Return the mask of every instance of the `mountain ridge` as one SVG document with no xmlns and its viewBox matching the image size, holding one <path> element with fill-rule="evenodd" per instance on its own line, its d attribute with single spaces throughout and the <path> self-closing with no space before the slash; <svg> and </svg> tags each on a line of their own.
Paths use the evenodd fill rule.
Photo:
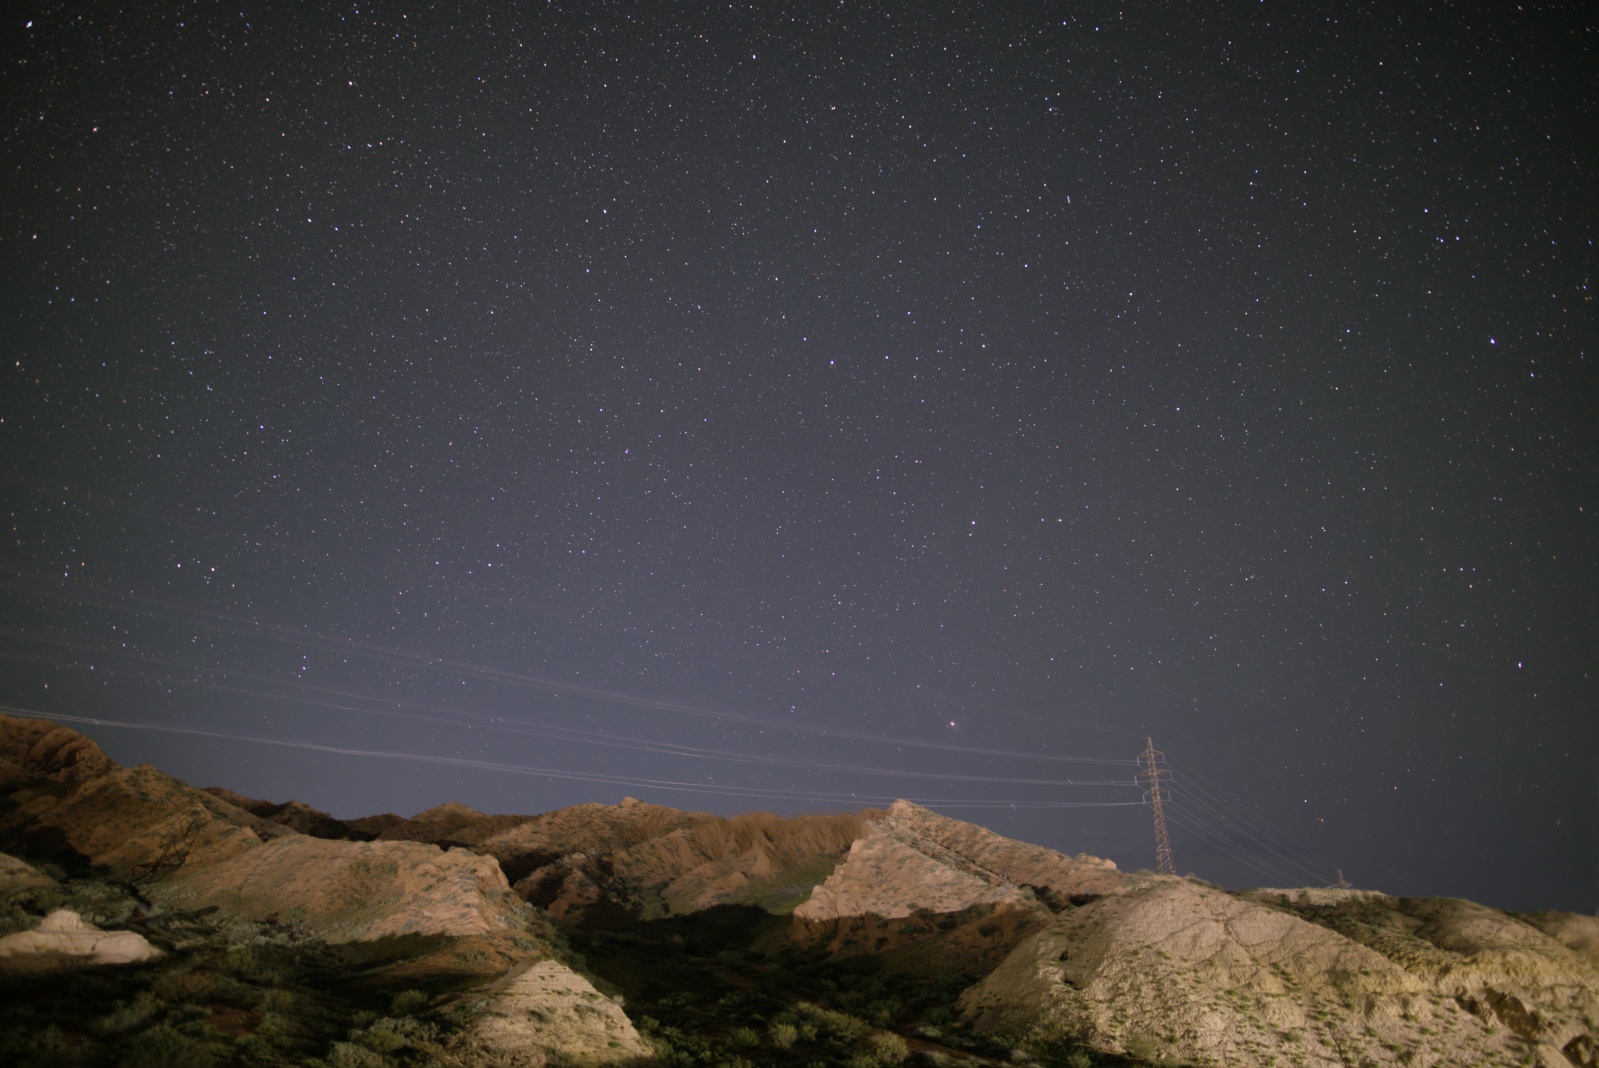
<svg viewBox="0 0 1599 1068">
<path fill-rule="evenodd" d="M 251 945 L 277 946 L 310 991 L 329 967 L 358 970 L 320 996 L 351 1005 L 406 993 L 408 1012 L 351 1016 L 370 1023 L 304 1036 L 222 993 L 193 1010 L 238 1021 L 240 1040 L 308 1049 L 319 1041 L 334 1064 L 453 1064 L 900 1063 L 1168 1064 L 1266 1066 L 1537 1064 L 1547 1068 L 1597 1068 L 1599 1054 L 1599 918 L 1552 912 L 1522 916 L 1450 899 L 1399 899 L 1369 891 L 1293 888 L 1228 892 L 1198 880 L 1121 871 L 1110 860 L 1035 846 L 900 800 L 887 808 L 819 816 L 717 816 L 626 799 L 529 815 L 489 815 L 450 801 L 406 818 L 391 814 L 342 821 L 297 802 L 262 802 L 219 787 L 197 789 L 148 765 L 121 768 L 84 734 L 47 722 L 0 715 L 0 933 L 44 931 L 15 947 L 148 937 L 152 954 L 116 973 L 152 989 L 187 989 L 171 975 L 241 955 Z M 186 1034 L 173 1015 L 137 1033 L 179 1036 Z M 214 1027 L 189 1040 L 199 1055 L 222 1041 Z M 74 1024 L 84 1050 L 110 1025 Z M 220 958 L 198 947 L 245 936 Z M 21 965 L 15 954 L 0 960 L 0 984 Z M 36 953 L 32 969 L 65 966 Z M 683 989 L 703 989 L 705 1001 L 683 1000 Z"/>
</svg>

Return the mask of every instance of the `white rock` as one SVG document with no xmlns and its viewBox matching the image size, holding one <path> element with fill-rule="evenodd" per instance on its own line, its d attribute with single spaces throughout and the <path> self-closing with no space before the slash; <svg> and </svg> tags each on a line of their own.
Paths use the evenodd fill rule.
<svg viewBox="0 0 1599 1068">
<path fill-rule="evenodd" d="M 106 931 L 86 922 L 73 910 L 57 909 L 49 914 L 35 930 L 16 933 L 0 939 L 0 959 L 16 961 L 48 957 L 72 958 L 89 964 L 125 964 L 157 959 L 164 955 L 137 932 L 126 931 Z"/>
</svg>

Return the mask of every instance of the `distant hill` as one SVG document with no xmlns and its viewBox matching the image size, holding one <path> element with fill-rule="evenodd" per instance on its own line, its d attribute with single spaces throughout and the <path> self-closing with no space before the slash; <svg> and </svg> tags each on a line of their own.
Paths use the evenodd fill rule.
<svg viewBox="0 0 1599 1068">
<path fill-rule="evenodd" d="M 1111 861 L 1036 847 L 901 801 L 884 810 L 785 818 L 759 813 L 727 818 L 628 800 L 531 815 L 491 816 L 448 802 L 407 819 L 393 814 L 341 821 L 299 803 L 256 801 L 220 787 L 198 790 L 151 767 L 120 768 L 83 734 L 43 721 L 0 716 L 0 936 L 39 929 L 86 932 L 71 939 L 0 939 L 0 1060 L 20 1064 L 128 1064 L 129 1050 L 155 1050 L 143 1063 L 828 1065 L 920 1064 L 1467 1065 L 1599 1066 L 1599 919 L 1563 913 L 1516 915 L 1453 899 L 1394 899 L 1373 891 L 1296 888 L 1227 892 L 1198 880 L 1121 872 Z M 153 948 L 136 963 L 96 966 L 69 954 L 70 945 L 137 935 Z"/>
</svg>

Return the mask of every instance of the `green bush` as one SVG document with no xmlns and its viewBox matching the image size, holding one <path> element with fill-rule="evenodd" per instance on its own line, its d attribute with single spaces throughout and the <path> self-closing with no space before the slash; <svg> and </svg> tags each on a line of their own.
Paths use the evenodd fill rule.
<svg viewBox="0 0 1599 1068">
<path fill-rule="evenodd" d="M 239 1035 L 234 1041 L 235 1062 L 247 1065 L 259 1064 L 266 1065 L 276 1065 L 282 1063 L 278 1052 L 271 1041 L 256 1034 L 247 1034 Z"/>
<path fill-rule="evenodd" d="M 355 1044 L 347 1042 L 334 1042 L 331 1047 L 326 1061 L 333 1068 L 385 1068 L 385 1059 L 378 1053 Z"/>
<path fill-rule="evenodd" d="M 358 1043 L 365 1048 L 381 1054 L 394 1053 L 409 1048 L 410 1044 L 406 1037 L 391 1030 L 374 1028 L 356 1035 Z"/>
<path fill-rule="evenodd" d="M 409 989 L 396 994 L 392 999 L 390 1012 L 392 1016 L 400 1017 L 413 1015 L 426 1009 L 430 999 L 428 994 L 424 991 L 413 989 Z"/>
<path fill-rule="evenodd" d="M 298 996 L 291 990 L 275 986 L 261 991 L 255 999 L 255 1008 L 263 1014 L 271 1013 L 288 1014 L 294 1011 L 298 1003 Z"/>
<path fill-rule="evenodd" d="M 219 978 L 213 973 L 188 970 L 179 970 L 161 976 L 152 985 L 152 989 L 162 997 L 179 1002 L 206 1002 L 216 995 Z"/>
<path fill-rule="evenodd" d="M 54 1068 L 73 1063 L 72 1050 L 65 1041 L 60 1029 L 53 1024 L 42 1029 L 10 1032 L 0 1031 L 0 1061 L 13 1064 L 19 1068 Z"/>
<path fill-rule="evenodd" d="M 291 1018 L 279 1012 L 269 1011 L 262 1014 L 260 1021 L 256 1028 L 256 1033 L 263 1036 L 272 1037 L 281 1037 L 291 1035 L 294 1030 Z"/>
<path fill-rule="evenodd" d="M 876 1032 L 867 1039 L 868 1052 L 876 1065 L 890 1066 L 902 1064 L 909 1057 L 909 1047 L 905 1040 L 897 1034 L 889 1032 Z"/>
<path fill-rule="evenodd" d="M 844 1013 L 826 1009 L 809 1002 L 801 1002 L 795 1008 L 812 1019 L 817 1027 L 836 1037 L 847 1044 L 852 1044 L 862 1039 L 869 1030 L 868 1026 L 862 1021 Z"/>
<path fill-rule="evenodd" d="M 770 1025 L 768 1029 L 768 1035 L 773 1045 L 785 1049 L 792 1047 L 799 1038 L 799 1032 L 796 1026 L 790 1023 L 778 1022 Z"/>
<path fill-rule="evenodd" d="M 164 1002 L 149 990 L 138 992 L 130 1003 L 118 1002 L 115 1009 L 95 1022 L 93 1029 L 107 1036 L 118 1036 L 130 1033 L 142 1027 L 164 1008 Z"/>
<path fill-rule="evenodd" d="M 209 1046 L 164 1023 L 139 1033 L 123 1043 L 117 1063 L 120 1068 L 170 1068 L 180 1065 L 190 1068 L 211 1068 L 215 1061 Z"/>
<path fill-rule="evenodd" d="M 1130 1055 L 1142 1060 L 1155 1060 L 1161 1052 L 1161 1047 L 1158 1041 L 1152 1036 L 1140 1033 L 1125 1035 L 1122 1040 L 1124 1047 Z"/>
<path fill-rule="evenodd" d="M 870 1022 L 879 1027 L 889 1027 L 898 1021 L 905 1011 L 904 1003 L 898 998 L 892 996 L 872 1001 L 866 1005 L 863 1014 Z"/>
<path fill-rule="evenodd" d="M 267 947 L 250 944 L 234 946 L 228 950 L 221 963 L 223 971 L 241 979 L 262 983 L 277 983 L 284 977 L 272 965 L 271 955 Z"/>
</svg>

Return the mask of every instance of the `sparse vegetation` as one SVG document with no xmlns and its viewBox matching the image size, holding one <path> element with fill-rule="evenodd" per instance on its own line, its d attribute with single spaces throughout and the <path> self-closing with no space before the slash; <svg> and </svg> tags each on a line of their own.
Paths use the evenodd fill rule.
<svg viewBox="0 0 1599 1068">
<path fill-rule="evenodd" d="M 387 990 L 382 979 L 324 943 L 304 937 L 293 925 L 239 922 L 209 909 L 195 915 L 155 911 L 129 924 L 167 952 L 165 959 L 140 965 L 0 975 L 0 1062 L 26 1068 L 54 1068 L 61 1065 L 167 1068 L 171 1066 L 327 1064 L 396 1067 L 431 1063 L 451 1022 L 423 1018 L 432 995 L 421 989 Z M 81 880 L 62 886 L 11 892 L 0 903 L 14 930 L 35 926 L 43 913 L 58 906 L 80 908 L 103 924 L 131 917 L 136 899 L 115 883 Z"/>
<path fill-rule="evenodd" d="M 894 972 L 872 957 L 833 960 L 820 948 L 801 950 L 779 937 L 787 922 L 752 907 L 722 906 L 691 915 L 612 927 L 589 927 L 569 935 L 590 976 L 604 992 L 624 994 L 631 1014 L 655 1045 L 664 1066 L 736 1064 L 739 1058 L 771 1068 L 880 1068 L 913 1063 L 955 1063 L 971 1053 L 1007 1061 L 1016 1042 L 976 1033 L 958 1017 L 955 998 L 975 977 L 967 974 L 917 975 Z M 1053 1044 L 1021 1043 L 1031 1061 L 1047 1068 L 1079 1068 L 1130 1063 L 1111 1054 L 1096 1058 L 1092 1051 L 1069 1042 Z"/>
</svg>

